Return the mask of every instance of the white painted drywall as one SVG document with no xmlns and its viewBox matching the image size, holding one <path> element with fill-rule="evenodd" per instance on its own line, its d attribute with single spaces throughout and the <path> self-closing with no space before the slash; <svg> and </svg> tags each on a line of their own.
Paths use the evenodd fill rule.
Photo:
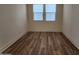
<svg viewBox="0 0 79 59">
<path fill-rule="evenodd" d="M 75 5 L 76 4 L 72 5 L 72 14 L 73 12 L 72 17 L 72 38 L 73 42 L 76 46 L 76 48 L 77 46 L 79 50 L 79 4 Z"/>
<path fill-rule="evenodd" d="M 68 39 L 78 48 L 79 48 L 79 5 L 64 5 L 63 14 L 63 29 L 62 27 L 63 32 Z"/>
<path fill-rule="evenodd" d="M 68 5 L 64 5 L 63 10 L 63 25 L 61 26 L 63 26 L 62 30 L 65 35 L 70 39 L 71 39 L 71 29 L 72 31 L 71 26 L 71 22 L 72 18 L 71 20 L 72 14 L 72 5 L 70 5 L 66 4 Z"/>
<path fill-rule="evenodd" d="M 18 5 L 20 4 L 14 5 L 10 5 L 12 4 L 8 5 L 4 4 L 5 5 L 0 5 L 0 52 L 1 52 L 5 49 L 12 44 L 17 40 L 23 35 L 27 32 L 27 26 L 26 13 L 26 5 Z"/>
</svg>

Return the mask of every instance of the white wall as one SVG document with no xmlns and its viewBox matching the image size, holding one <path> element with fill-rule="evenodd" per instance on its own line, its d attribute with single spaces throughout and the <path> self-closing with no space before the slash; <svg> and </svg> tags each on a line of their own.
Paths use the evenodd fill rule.
<svg viewBox="0 0 79 59">
<path fill-rule="evenodd" d="M 63 32 L 68 39 L 78 48 L 79 48 L 79 5 L 64 5 L 64 9 L 63 16 L 64 14 L 63 21 Z"/>
<path fill-rule="evenodd" d="M 71 39 L 71 30 L 72 32 L 71 26 L 71 22 L 72 18 L 71 20 L 72 14 L 72 5 L 67 5 L 69 4 L 65 5 L 64 4 L 63 11 L 63 26 L 62 30 L 65 35 L 70 39 Z"/>
<path fill-rule="evenodd" d="M 72 17 L 72 39 L 74 44 L 79 48 L 79 4 L 75 5 L 72 5 L 72 11 L 73 9 L 72 14 L 73 12 Z"/>
<path fill-rule="evenodd" d="M 23 35 L 25 34 L 27 30 L 27 26 L 26 15 L 26 5 L 0 5 L 0 52 L 1 52 L 5 49 L 12 44 Z"/>
</svg>

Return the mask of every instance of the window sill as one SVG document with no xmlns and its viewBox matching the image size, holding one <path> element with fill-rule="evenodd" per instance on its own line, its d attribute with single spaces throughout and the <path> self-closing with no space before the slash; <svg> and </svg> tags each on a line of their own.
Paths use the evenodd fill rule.
<svg viewBox="0 0 79 59">
<path fill-rule="evenodd" d="M 32 20 L 35 22 L 56 22 L 56 19 L 55 21 L 51 21 L 41 20 L 42 21 L 38 20 Z"/>
</svg>

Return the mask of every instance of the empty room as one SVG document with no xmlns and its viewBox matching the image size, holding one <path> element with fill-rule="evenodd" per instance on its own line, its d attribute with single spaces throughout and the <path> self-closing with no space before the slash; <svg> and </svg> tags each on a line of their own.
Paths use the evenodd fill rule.
<svg viewBox="0 0 79 59">
<path fill-rule="evenodd" d="M 0 54 L 3 55 L 79 55 L 79 4 L 0 4 Z"/>
</svg>

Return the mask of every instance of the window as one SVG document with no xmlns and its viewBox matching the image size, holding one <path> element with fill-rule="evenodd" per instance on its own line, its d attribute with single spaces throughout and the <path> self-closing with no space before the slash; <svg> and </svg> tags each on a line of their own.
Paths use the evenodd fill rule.
<svg viewBox="0 0 79 59">
<path fill-rule="evenodd" d="M 42 4 L 38 5 L 34 4 L 33 7 L 33 15 L 34 13 L 33 19 L 36 21 L 42 21 L 43 19 L 43 5 Z"/>
<path fill-rule="evenodd" d="M 56 19 L 56 4 L 44 4 L 46 5 L 42 4 L 34 4 L 33 7 L 33 11 L 34 17 L 33 15 L 33 20 L 38 21 L 44 21 L 42 20 L 49 21 L 55 21 Z"/>
<path fill-rule="evenodd" d="M 47 4 L 46 7 L 46 21 L 55 21 L 55 20 L 56 16 L 55 18 L 56 14 L 56 5 L 52 4 Z"/>
</svg>

